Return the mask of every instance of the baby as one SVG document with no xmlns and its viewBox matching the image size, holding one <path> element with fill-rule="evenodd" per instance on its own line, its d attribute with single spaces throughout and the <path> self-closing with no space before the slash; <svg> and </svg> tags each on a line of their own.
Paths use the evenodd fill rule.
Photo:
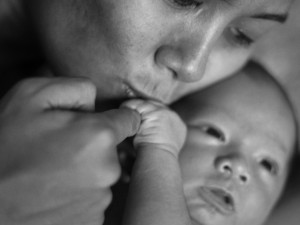
<svg viewBox="0 0 300 225">
<path fill-rule="evenodd" d="M 233 77 L 187 97 L 174 104 L 172 108 L 179 114 L 182 120 L 178 117 L 176 113 L 157 103 L 140 100 L 131 100 L 124 105 L 138 111 L 143 119 L 139 132 L 134 141 L 137 156 L 132 175 L 124 222 L 127 225 L 145 224 L 182 225 L 186 224 L 221 225 L 256 225 L 263 224 L 281 195 L 290 167 L 290 161 L 293 155 L 296 139 L 296 125 L 292 108 L 287 97 L 282 89 L 270 75 L 258 65 L 251 63 Z"/>
</svg>

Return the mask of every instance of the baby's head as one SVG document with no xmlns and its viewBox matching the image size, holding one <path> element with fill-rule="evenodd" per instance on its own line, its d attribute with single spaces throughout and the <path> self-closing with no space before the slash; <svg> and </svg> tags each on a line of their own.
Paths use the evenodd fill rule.
<svg viewBox="0 0 300 225">
<path fill-rule="evenodd" d="M 199 92 L 193 94 L 176 103 L 173 107 L 180 115 L 187 124 L 188 130 L 186 145 L 182 150 L 179 158 L 184 186 L 184 191 L 189 211 L 195 224 L 216 225 L 255 225 L 262 224 L 267 217 L 277 201 L 282 191 L 288 174 L 290 161 L 294 151 L 296 135 L 296 126 L 292 108 L 285 94 L 281 88 L 266 71 L 254 63 L 251 63 L 235 76 Z"/>
</svg>

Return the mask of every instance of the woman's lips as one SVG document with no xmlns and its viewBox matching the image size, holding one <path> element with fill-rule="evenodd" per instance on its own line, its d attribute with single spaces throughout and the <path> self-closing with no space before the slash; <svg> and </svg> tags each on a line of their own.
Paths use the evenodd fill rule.
<svg viewBox="0 0 300 225">
<path fill-rule="evenodd" d="M 227 215 L 225 216 L 232 215 L 235 211 L 235 204 L 233 196 L 227 191 L 221 188 L 211 187 L 201 187 L 199 191 L 199 193 L 202 199 L 208 204 L 214 208 L 220 213 L 223 215 Z"/>
<path fill-rule="evenodd" d="M 132 88 L 127 85 L 124 85 L 125 90 L 127 97 L 132 98 L 137 98 L 137 94 L 134 92 Z"/>
<path fill-rule="evenodd" d="M 146 94 L 142 92 L 127 84 L 123 85 L 125 86 L 125 91 L 127 95 L 127 97 L 132 98 L 139 98 L 149 100 L 157 101 L 161 102 L 161 100 L 154 97 Z"/>
</svg>

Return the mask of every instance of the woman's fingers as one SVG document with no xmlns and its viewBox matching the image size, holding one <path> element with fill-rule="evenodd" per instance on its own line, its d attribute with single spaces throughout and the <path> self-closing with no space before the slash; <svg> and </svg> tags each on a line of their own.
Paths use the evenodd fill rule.
<svg viewBox="0 0 300 225">
<path fill-rule="evenodd" d="M 29 109 L 34 111 L 38 111 L 52 109 L 73 109 L 85 111 L 93 111 L 95 106 L 96 90 L 95 86 L 89 79 L 83 78 L 56 78 L 42 77 L 40 78 L 33 78 L 22 81 L 15 86 L 5 97 L 2 102 L 6 105 L 9 103 L 9 107 L 6 107 L 6 110 L 10 109 L 13 107 L 19 107 L 21 111 Z"/>
<path fill-rule="evenodd" d="M 59 221 L 62 212 L 67 211 L 64 215 L 64 220 L 61 224 L 69 224 L 73 217 L 72 212 L 78 212 L 75 210 L 86 208 L 86 202 L 91 203 L 88 210 L 94 212 L 92 220 L 101 216 L 111 200 L 110 187 L 116 182 L 120 175 L 120 167 L 117 155 L 116 145 L 127 137 L 135 134 L 139 128 L 140 120 L 140 115 L 133 110 L 125 108 L 99 113 L 93 112 L 96 91 L 94 85 L 85 79 L 69 78 L 39 78 L 24 81 L 17 85 L 5 98 L 0 105 L 0 141 L 1 145 L 0 160 L 0 212 L 4 215 L 8 215 L 7 221 L 14 222 L 28 216 L 39 221 L 39 224 L 44 224 L 48 221 Z M 85 201 L 78 201 L 79 196 L 85 196 Z M 83 209 L 77 213 L 88 214 Z M 94 198 L 96 192 L 99 199 Z M 9 215 L 14 215 L 10 219 Z"/>
<path fill-rule="evenodd" d="M 114 136 L 116 145 L 123 141 L 126 138 L 132 136 L 136 134 L 140 126 L 141 120 L 141 116 L 134 110 L 123 107 L 119 109 L 110 110 L 100 114 L 103 120 L 108 121 L 110 130 Z"/>
<path fill-rule="evenodd" d="M 94 84 L 88 79 L 82 78 L 57 78 L 48 82 L 37 94 L 39 97 L 35 99 L 39 102 L 44 109 L 75 109 L 89 111 L 93 111 L 95 106 L 96 92 L 96 88 Z"/>
</svg>

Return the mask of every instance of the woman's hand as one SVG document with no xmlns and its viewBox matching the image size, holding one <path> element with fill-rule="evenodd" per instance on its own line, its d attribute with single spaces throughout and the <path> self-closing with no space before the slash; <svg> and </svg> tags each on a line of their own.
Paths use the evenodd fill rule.
<svg viewBox="0 0 300 225">
<path fill-rule="evenodd" d="M 124 139 L 136 133 L 140 123 L 140 117 L 137 112 L 125 108 L 99 113 L 94 113 L 94 104 L 96 96 L 96 88 L 89 80 L 81 78 L 38 78 L 23 81 L 17 85 L 5 96 L 0 105 L 0 224 L 31 224 L 101 224 L 104 218 L 103 214 L 111 200 L 110 186 L 116 182 L 120 174 L 120 168 L 115 147 Z"/>
</svg>

